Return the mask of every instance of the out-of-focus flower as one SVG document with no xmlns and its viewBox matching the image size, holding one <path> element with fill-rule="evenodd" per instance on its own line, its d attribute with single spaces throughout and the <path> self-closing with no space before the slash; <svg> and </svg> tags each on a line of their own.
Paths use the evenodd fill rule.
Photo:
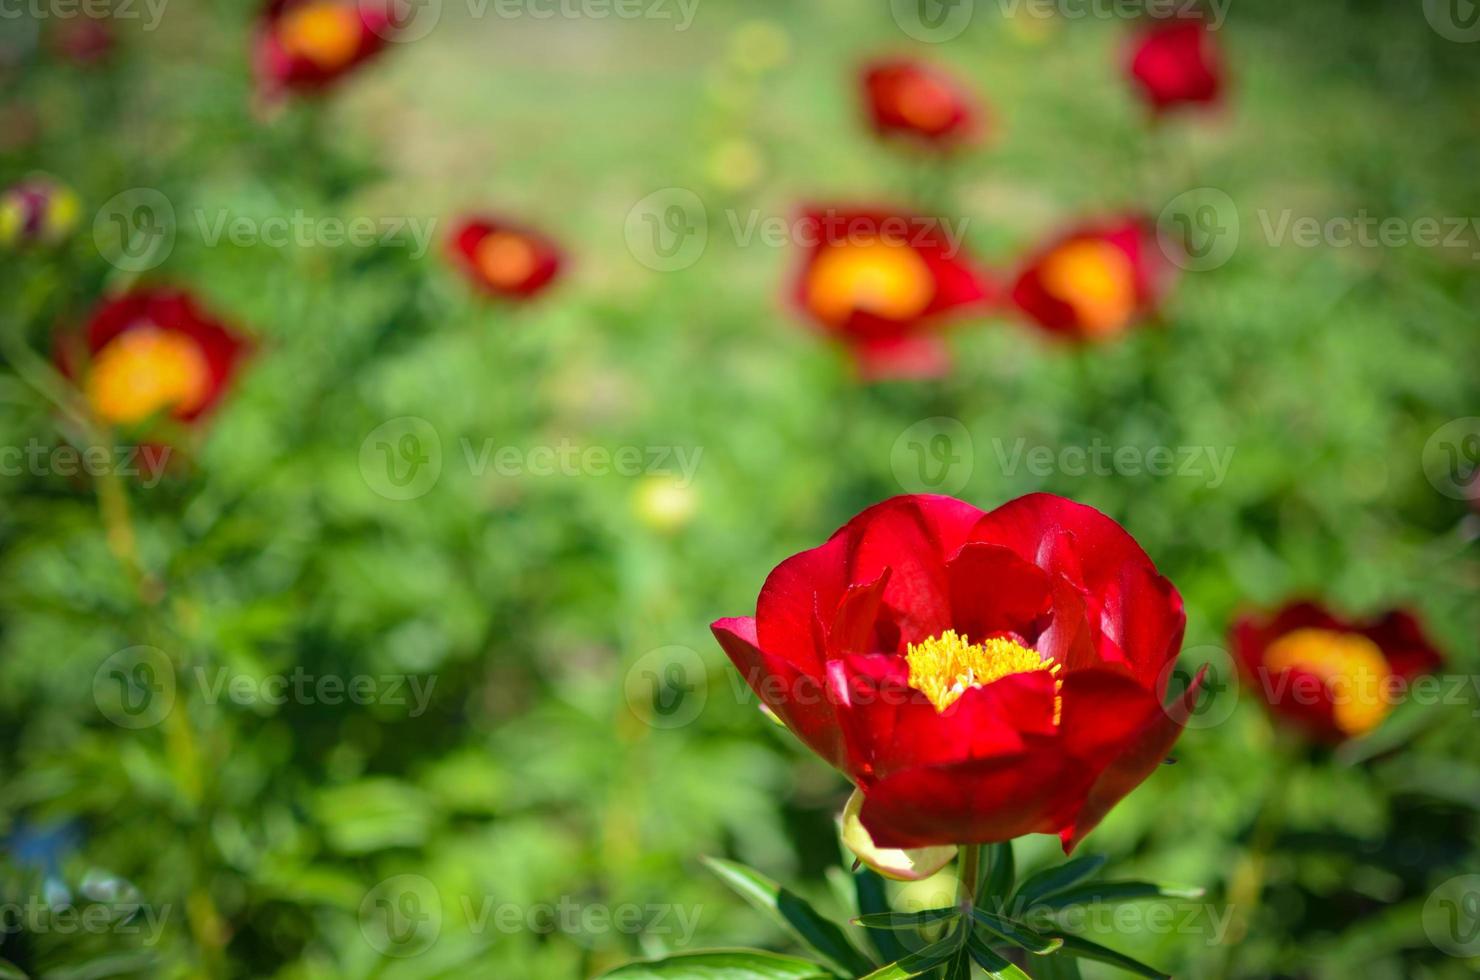
<svg viewBox="0 0 1480 980">
<path fill-rule="evenodd" d="M 0 193 L 0 246 L 55 245 L 69 236 L 76 226 L 80 211 L 80 203 L 75 193 L 68 187 L 48 175 L 34 175 Z"/>
<path fill-rule="evenodd" d="M 538 233 L 489 216 L 470 216 L 460 219 L 454 226 L 448 244 L 450 257 L 480 288 L 498 297 L 514 300 L 528 300 L 548 288 L 565 264 L 562 254 L 553 241 Z"/>
<path fill-rule="evenodd" d="M 1444 661 L 1412 613 L 1396 609 L 1368 622 L 1343 619 L 1316 602 L 1297 600 L 1270 614 L 1249 613 L 1238 618 L 1231 629 L 1231 641 L 1240 672 L 1257 688 L 1272 711 L 1319 741 L 1334 743 L 1368 734 L 1387 717 L 1409 679 L 1434 672 Z"/>
<path fill-rule="evenodd" d="M 57 356 L 64 372 L 77 379 L 88 405 L 101 422 L 130 427 L 164 415 L 181 423 L 197 423 L 222 399 L 250 345 L 241 335 L 206 312 L 189 293 L 178 290 L 152 288 L 135 290 L 99 306 L 81 336 L 65 338 Z"/>
<path fill-rule="evenodd" d="M 1029 259 L 1015 281 L 1011 294 L 1013 302 L 1038 325 L 1055 334 L 1083 340 L 1107 339 L 1122 334 L 1140 319 L 1153 312 L 1173 271 L 1158 247 L 1152 227 L 1140 217 L 1126 217 L 1103 223 L 1086 224 L 1062 235 Z"/>
<path fill-rule="evenodd" d="M 1194 682 L 1173 710 L 1162 705 L 1170 666 L 1180 648 L 1185 622 L 1180 594 L 1117 523 L 1092 508 L 1050 495 L 1035 493 L 987 513 L 948 496 L 897 496 L 859 514 L 821 546 L 791 557 L 772 571 L 760 592 L 754 617 L 722 619 L 712 625 L 716 638 L 765 705 L 808 746 L 850 778 L 863 795 L 858 815 L 875 848 L 915 848 L 1005 841 L 1030 832 L 1057 833 L 1069 851 L 1129 792 L 1155 770 L 1175 741 L 1201 683 Z"/>
<path fill-rule="evenodd" d="M 690 522 L 698 508 L 698 495 L 692 485 L 672 476 L 660 475 L 651 475 L 644 478 L 638 485 L 634 493 L 634 509 L 640 521 L 647 526 L 661 532 L 670 533 L 680 530 Z"/>
<path fill-rule="evenodd" d="M 382 51 L 395 32 L 392 0 L 383 3 L 352 0 L 271 0 L 262 17 L 256 34 L 254 58 L 259 88 L 270 99 L 288 92 L 312 92 L 326 88 L 353 69 Z"/>
<path fill-rule="evenodd" d="M 936 376 L 949 368 L 948 352 L 937 334 L 953 314 L 986 302 L 992 290 L 985 277 L 964 257 L 960 240 L 953 238 L 949 226 L 939 220 L 884 210 L 827 209 L 806 211 L 797 226 L 798 237 L 805 250 L 794 293 L 796 305 L 827 332 L 848 346 L 865 378 Z"/>
<path fill-rule="evenodd" d="M 774 69 L 784 64 L 790 55 L 791 45 L 790 37 L 782 26 L 773 21 L 765 20 L 753 20 L 745 23 L 736 29 L 730 40 L 730 54 L 732 62 L 743 71 L 753 74 L 760 74 Z"/>
<path fill-rule="evenodd" d="M 861 78 L 866 109 L 873 128 L 881 136 L 903 136 L 929 148 L 945 150 L 956 148 L 976 138 L 981 130 L 980 113 L 966 90 L 952 79 L 936 69 L 912 60 L 892 60 L 873 64 L 864 70 Z"/>
<path fill-rule="evenodd" d="M 1161 113 L 1180 106 L 1210 105 L 1220 101 L 1224 86 L 1224 71 L 1221 58 L 1210 27 L 1203 19 L 1190 18 L 1150 19 L 1137 32 L 1131 44 L 1127 70 L 1136 88 L 1156 113 Z"/>
<path fill-rule="evenodd" d="M 711 182 L 720 189 L 733 192 L 747 189 L 755 185 L 764 173 L 764 160 L 757 146 L 751 141 L 737 138 L 725 140 L 715 147 L 708 157 L 707 172 Z"/>
<path fill-rule="evenodd" d="M 52 48 L 64 58 L 76 64 L 85 66 L 99 63 L 111 52 L 115 44 L 115 35 L 111 24 L 107 19 L 87 16 L 80 16 L 59 21 L 51 41 Z"/>
</svg>

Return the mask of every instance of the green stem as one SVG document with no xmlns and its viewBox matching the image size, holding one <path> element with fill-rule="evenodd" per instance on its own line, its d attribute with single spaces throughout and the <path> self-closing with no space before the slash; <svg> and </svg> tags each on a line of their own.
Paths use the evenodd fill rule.
<svg viewBox="0 0 1480 980">
<path fill-rule="evenodd" d="M 980 869 L 981 845 L 957 845 L 960 853 L 958 872 L 959 883 L 958 903 L 964 911 L 973 905 L 975 901 Z"/>
</svg>

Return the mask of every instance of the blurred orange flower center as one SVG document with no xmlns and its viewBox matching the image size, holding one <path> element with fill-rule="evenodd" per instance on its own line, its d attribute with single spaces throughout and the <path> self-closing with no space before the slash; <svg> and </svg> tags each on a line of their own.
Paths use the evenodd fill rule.
<svg viewBox="0 0 1480 980">
<path fill-rule="evenodd" d="M 1123 251 L 1104 241 L 1084 240 L 1063 245 L 1048 256 L 1042 265 L 1041 276 L 1044 288 L 1055 297 L 1070 305 L 1087 333 L 1098 336 L 1117 333 L 1128 325 L 1136 309 L 1137 299 L 1134 267 Z"/>
<path fill-rule="evenodd" d="M 935 285 L 929 269 L 917 252 L 906 244 L 873 239 L 843 242 L 824 247 L 812 267 L 808 284 L 808 305 L 825 322 L 841 323 L 855 312 L 862 312 L 893 320 L 907 320 L 922 313 L 934 296 Z"/>
<path fill-rule="evenodd" d="M 1006 638 L 992 638 L 976 645 L 952 629 L 907 647 L 906 659 L 909 669 L 908 685 L 926 696 L 939 712 L 943 712 L 969 689 L 984 686 L 1009 675 L 1044 670 L 1056 675 L 1062 670 L 1060 665 L 1032 650 Z M 1061 709 L 1061 699 L 1056 698 L 1054 722 L 1058 722 Z"/>
<path fill-rule="evenodd" d="M 1386 659 L 1375 643 L 1360 634 L 1311 628 L 1290 631 L 1271 644 L 1265 656 L 1266 667 L 1276 673 L 1298 669 L 1320 678 L 1326 685 L 1332 701 L 1334 720 L 1337 726 L 1349 736 L 1361 736 L 1378 726 L 1392 708 L 1384 696 L 1384 689 L 1391 672 Z"/>
<path fill-rule="evenodd" d="M 913 76 L 901 81 L 895 97 L 896 109 L 902 117 L 912 125 L 924 130 L 937 130 L 950 123 L 953 113 L 953 100 L 951 92 L 940 83 L 927 77 Z"/>
<path fill-rule="evenodd" d="M 482 275 L 493 285 L 511 288 L 523 284 L 535 271 L 537 260 L 534 250 L 523 237 L 509 232 L 494 232 L 484 236 L 475 249 L 475 261 Z"/>
<path fill-rule="evenodd" d="M 324 0 L 300 5 L 284 15 L 277 28 L 279 42 L 288 54 L 307 59 L 322 69 L 341 68 L 354 57 L 361 41 L 362 25 L 354 4 Z"/>
<path fill-rule="evenodd" d="M 110 342 L 94 357 L 85 387 L 87 400 L 99 417 L 110 423 L 125 424 L 138 422 L 164 409 L 188 412 L 198 407 L 206 398 L 211 383 L 207 359 L 196 342 L 183 334 L 146 326 L 127 331 Z"/>
</svg>

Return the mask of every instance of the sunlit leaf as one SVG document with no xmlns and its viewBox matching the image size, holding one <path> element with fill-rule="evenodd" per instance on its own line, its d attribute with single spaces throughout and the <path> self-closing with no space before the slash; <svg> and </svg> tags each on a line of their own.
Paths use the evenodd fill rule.
<svg viewBox="0 0 1480 980">
<path fill-rule="evenodd" d="M 656 961 L 628 964 L 602 975 L 602 978 L 619 978 L 623 980 L 837 980 L 836 976 L 821 965 L 800 959 L 760 951 L 735 949 L 704 951 L 679 955 Z"/>
</svg>

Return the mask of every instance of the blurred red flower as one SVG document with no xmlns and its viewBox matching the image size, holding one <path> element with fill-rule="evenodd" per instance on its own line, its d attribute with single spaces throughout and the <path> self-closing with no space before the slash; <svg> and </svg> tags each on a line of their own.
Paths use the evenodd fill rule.
<svg viewBox="0 0 1480 980">
<path fill-rule="evenodd" d="M 1317 740 L 1333 743 L 1368 734 L 1384 720 L 1409 680 L 1436 671 L 1444 661 L 1413 614 L 1397 609 L 1366 622 L 1343 619 L 1316 602 L 1297 600 L 1268 615 L 1252 613 L 1241 616 L 1231 628 L 1231 642 L 1239 669 L 1246 681 L 1255 684 L 1271 709 Z"/>
<path fill-rule="evenodd" d="M 935 69 L 913 60 L 892 60 L 874 63 L 862 72 L 862 83 L 866 108 L 873 127 L 880 136 L 902 136 L 935 149 L 953 149 L 974 139 L 981 130 L 980 113 L 967 91 L 952 79 Z"/>
<path fill-rule="evenodd" d="M 1041 327 L 1053 333 L 1080 340 L 1104 340 L 1124 333 L 1139 319 L 1154 311 L 1173 269 L 1159 249 L 1153 228 L 1140 216 L 1129 216 L 1102 223 L 1086 224 L 1064 234 L 1031 257 L 1018 276 L 1010 294 L 1014 303 Z"/>
<path fill-rule="evenodd" d="M 860 513 L 821 546 L 791 557 L 771 572 L 760 593 L 754 618 L 721 619 L 711 626 L 720 644 L 760 698 L 803 742 L 854 781 L 864 796 L 860 818 L 878 846 L 894 848 L 997 842 L 1034 832 L 1056 833 L 1070 851 L 1121 798 L 1153 772 L 1176 740 L 1202 680 L 1194 681 L 1177 706 L 1163 707 L 1163 696 L 1186 624 L 1180 595 L 1128 533 L 1103 513 L 1063 498 L 1035 493 L 987 513 L 947 496 L 896 497 Z"/>
<path fill-rule="evenodd" d="M 152 288 L 136 290 L 101 304 L 80 336 L 64 338 L 57 355 L 63 372 L 77 380 L 88 404 L 99 420 L 112 425 L 133 426 L 164 414 L 181 423 L 197 423 L 222 399 L 250 345 L 247 340 L 203 310 L 194 297 L 184 291 Z"/>
<path fill-rule="evenodd" d="M 565 263 L 562 253 L 551 240 L 539 233 L 488 216 L 470 216 L 460 219 L 454 226 L 449 241 L 449 252 L 454 262 L 482 289 L 504 299 L 527 300 L 544 291 L 556 278 Z"/>
<path fill-rule="evenodd" d="M 66 59 L 78 65 L 87 66 L 100 62 L 112 51 L 115 41 L 113 28 L 107 19 L 85 15 L 59 21 L 51 42 L 54 51 Z"/>
<path fill-rule="evenodd" d="M 46 174 L 36 174 L 6 189 L 0 196 L 0 245 L 49 245 L 58 243 L 70 235 L 77 223 L 81 206 L 76 194 L 68 187 Z"/>
<path fill-rule="evenodd" d="M 952 314 L 986 302 L 992 290 L 987 280 L 963 255 L 959 232 L 940 220 L 890 211 L 826 209 L 805 212 L 796 228 L 804 254 L 793 298 L 802 311 L 850 349 L 864 378 L 927 377 L 943 374 L 949 366 L 949 354 L 937 334 Z"/>
<path fill-rule="evenodd" d="M 1224 86 L 1224 71 L 1220 54 L 1208 24 L 1199 17 L 1148 20 L 1137 32 L 1132 42 L 1127 70 L 1141 95 L 1158 114 L 1179 106 L 1207 105 L 1219 102 Z"/>
<path fill-rule="evenodd" d="M 256 36 L 254 61 L 260 90 L 268 97 L 277 97 L 288 91 L 311 92 L 326 88 L 359 65 L 381 52 L 396 31 L 391 0 L 359 3 L 355 0 L 271 0 L 262 16 Z"/>
</svg>

